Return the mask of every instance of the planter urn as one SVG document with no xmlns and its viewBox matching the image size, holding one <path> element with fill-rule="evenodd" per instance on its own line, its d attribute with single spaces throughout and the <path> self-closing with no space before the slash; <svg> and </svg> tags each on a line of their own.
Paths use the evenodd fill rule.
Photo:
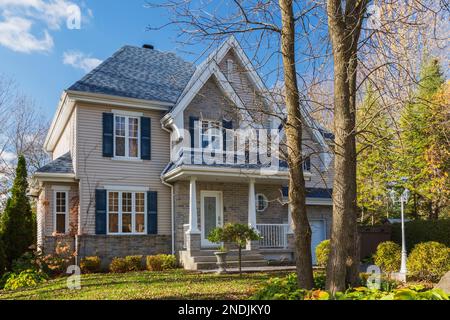
<svg viewBox="0 0 450 320">
<path fill-rule="evenodd" d="M 217 263 L 218 269 L 217 274 L 218 272 L 220 274 L 228 272 L 226 270 L 226 259 L 228 252 L 218 251 L 219 252 L 214 252 L 214 256 L 215 255 L 217 259 Z"/>
</svg>

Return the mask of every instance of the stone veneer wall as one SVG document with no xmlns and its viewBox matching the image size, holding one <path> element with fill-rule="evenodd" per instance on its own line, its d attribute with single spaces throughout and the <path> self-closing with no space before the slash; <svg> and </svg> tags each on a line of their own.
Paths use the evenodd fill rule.
<svg viewBox="0 0 450 320">
<path fill-rule="evenodd" d="M 138 255 L 171 254 L 171 236 L 167 235 L 138 235 L 122 236 L 100 235 L 82 235 L 78 236 L 79 258 L 90 256 L 99 256 L 102 260 L 102 267 L 107 268 L 113 257 L 123 257 L 131 255 Z M 65 236 L 63 237 L 46 237 L 44 244 L 44 254 L 54 253 L 58 242 L 63 242 L 69 244 L 72 252 L 75 246 L 75 237 Z"/>
</svg>

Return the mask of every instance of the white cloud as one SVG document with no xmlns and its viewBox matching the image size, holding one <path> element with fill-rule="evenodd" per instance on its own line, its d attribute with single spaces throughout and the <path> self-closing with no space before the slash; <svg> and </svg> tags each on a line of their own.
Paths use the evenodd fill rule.
<svg viewBox="0 0 450 320">
<path fill-rule="evenodd" d="M 14 51 L 25 53 L 29 53 L 35 51 L 50 51 L 54 44 L 52 38 L 47 31 L 44 31 L 44 35 L 40 38 L 38 38 L 32 34 L 30 32 L 32 24 L 29 20 L 17 17 L 10 17 L 0 23 L 0 44 Z"/>
<path fill-rule="evenodd" d="M 93 58 L 79 51 L 68 51 L 63 53 L 63 63 L 70 66 L 84 70 L 85 72 L 89 72 L 90 71 L 99 65 L 103 61 L 96 58 Z"/>
<path fill-rule="evenodd" d="M 75 12 L 81 13 L 79 6 L 72 1 L 68 0 L 0 0 L 0 14 L 3 18 L 3 22 L 0 17 L 0 44 L 15 51 L 28 53 L 36 51 L 45 52 L 51 50 L 54 44 L 53 39 L 48 30 L 57 30 L 66 25 L 69 20 L 73 20 Z M 40 32 L 34 33 L 37 28 L 41 28 Z M 88 13 L 88 18 L 92 15 Z"/>
<path fill-rule="evenodd" d="M 3 151 L 0 155 L 1 159 L 8 164 L 13 162 L 17 157 L 15 153 L 7 151 Z"/>
</svg>

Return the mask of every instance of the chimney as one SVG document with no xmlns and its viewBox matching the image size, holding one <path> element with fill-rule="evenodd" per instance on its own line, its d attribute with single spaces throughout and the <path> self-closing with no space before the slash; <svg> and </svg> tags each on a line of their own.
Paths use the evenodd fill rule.
<svg viewBox="0 0 450 320">
<path fill-rule="evenodd" d="M 153 50 L 154 48 L 154 46 L 150 44 L 145 44 L 142 46 L 144 49 L 148 49 Z"/>
</svg>

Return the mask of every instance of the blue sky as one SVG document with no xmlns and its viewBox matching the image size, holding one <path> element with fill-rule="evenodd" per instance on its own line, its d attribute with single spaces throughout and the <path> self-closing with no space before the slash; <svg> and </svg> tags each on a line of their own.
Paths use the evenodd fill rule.
<svg viewBox="0 0 450 320">
<path fill-rule="evenodd" d="M 100 60 L 104 60 L 122 46 L 126 44 L 140 46 L 145 43 L 153 44 L 158 49 L 164 51 L 174 51 L 188 60 L 192 61 L 193 57 L 182 53 L 176 41 L 177 34 L 173 27 L 158 31 L 147 31 L 148 25 L 157 26 L 164 24 L 168 18 L 163 10 L 145 8 L 145 0 L 110 1 L 102 0 L 79 1 L 75 0 L 0 0 L 0 73 L 15 80 L 22 92 L 32 97 L 48 119 L 52 117 L 63 90 L 79 79 Z M 67 15 L 65 11 L 71 4 L 75 4 L 80 8 L 82 17 L 79 30 L 67 28 Z M 190 50 L 197 50 L 190 46 Z"/>
</svg>

